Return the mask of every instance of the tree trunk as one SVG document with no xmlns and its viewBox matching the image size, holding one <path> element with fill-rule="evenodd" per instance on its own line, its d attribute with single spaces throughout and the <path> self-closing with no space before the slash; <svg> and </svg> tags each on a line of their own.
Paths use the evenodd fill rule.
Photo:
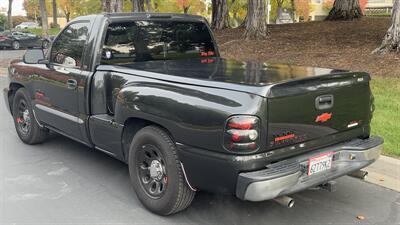
<svg viewBox="0 0 400 225">
<path fill-rule="evenodd" d="M 360 7 L 359 0 L 335 0 L 333 7 L 329 13 L 329 14 L 326 19 L 327 20 L 351 20 L 359 18 L 363 16 L 363 15 L 362 11 Z"/>
<path fill-rule="evenodd" d="M 45 0 L 39 0 L 40 8 L 41 17 L 42 25 L 42 34 L 44 37 L 48 37 L 48 22 L 47 13 L 46 4 Z"/>
<path fill-rule="evenodd" d="M 102 10 L 105 12 L 111 13 L 118 12 L 122 12 L 123 10 L 123 0 L 102 0 Z"/>
<path fill-rule="evenodd" d="M 183 10 L 184 14 L 188 14 L 188 12 L 190 8 L 190 6 L 183 6 Z"/>
<path fill-rule="evenodd" d="M 111 12 L 111 1 L 109 0 L 102 0 L 102 11 L 105 12 Z"/>
<path fill-rule="evenodd" d="M 53 25 L 54 27 L 58 27 L 57 16 L 57 5 L 56 0 L 52 0 L 52 4 L 53 16 Z"/>
<path fill-rule="evenodd" d="M 66 18 L 66 21 L 69 22 L 70 20 L 70 12 L 66 12 L 65 14 Z"/>
<path fill-rule="evenodd" d="M 283 5 L 283 0 L 277 0 L 277 19 L 280 19 L 283 11 L 282 7 Z"/>
<path fill-rule="evenodd" d="M 144 0 L 132 0 L 133 7 L 132 8 L 133 12 L 144 12 Z"/>
<path fill-rule="evenodd" d="M 291 7 L 292 9 L 290 14 L 294 23 L 295 20 L 295 12 L 296 8 L 295 4 L 295 0 L 291 0 Z"/>
<path fill-rule="evenodd" d="M 116 0 L 115 11 L 113 12 L 123 12 L 123 0 Z"/>
<path fill-rule="evenodd" d="M 248 0 L 248 7 L 246 24 L 245 39 L 249 40 L 250 39 L 265 39 L 268 35 L 266 19 L 266 5 L 265 0 Z"/>
<path fill-rule="evenodd" d="M 229 11 L 228 7 L 227 0 L 212 0 L 212 18 L 211 27 L 216 30 L 221 30 L 229 27 Z"/>
<path fill-rule="evenodd" d="M 13 27 L 12 20 L 12 4 L 13 0 L 9 0 L 8 9 L 7 15 L 8 17 L 8 24 L 10 31 Z"/>
<path fill-rule="evenodd" d="M 388 30 L 380 47 L 374 50 L 373 53 L 380 53 L 382 54 L 391 51 L 395 51 L 399 53 L 400 51 L 400 0 L 395 0 L 393 5 L 392 14 L 392 21 L 391 25 Z"/>
<path fill-rule="evenodd" d="M 152 12 L 152 9 L 151 0 L 146 0 L 146 8 L 147 12 Z"/>
</svg>

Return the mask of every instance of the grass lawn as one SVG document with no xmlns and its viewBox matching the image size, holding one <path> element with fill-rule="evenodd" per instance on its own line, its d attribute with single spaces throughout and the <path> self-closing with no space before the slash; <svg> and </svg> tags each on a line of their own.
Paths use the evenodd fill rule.
<svg viewBox="0 0 400 225">
<path fill-rule="evenodd" d="M 380 77 L 374 76 L 371 85 L 375 99 L 375 104 L 376 108 L 373 119 L 372 124 L 372 134 L 381 136 L 385 138 L 385 143 L 384 154 L 386 155 L 400 157 L 400 143 L 399 145 L 400 137 L 400 78 Z"/>
<path fill-rule="evenodd" d="M 26 29 L 30 32 L 40 36 L 42 35 L 42 29 L 40 28 L 36 28 L 34 29 Z M 56 35 L 60 32 L 60 28 L 53 28 L 49 29 L 49 35 Z"/>
</svg>

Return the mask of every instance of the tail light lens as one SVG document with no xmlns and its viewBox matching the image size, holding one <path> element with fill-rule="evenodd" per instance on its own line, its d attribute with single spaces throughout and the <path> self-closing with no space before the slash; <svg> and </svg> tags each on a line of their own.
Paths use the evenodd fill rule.
<svg viewBox="0 0 400 225">
<path fill-rule="evenodd" d="M 248 116 L 244 115 L 242 116 L 235 116 L 231 117 L 227 120 L 225 128 L 224 141 L 224 146 L 226 150 L 243 153 L 256 151 L 259 147 L 260 125 L 260 121 L 258 117 L 252 116 Z"/>
<path fill-rule="evenodd" d="M 0 41 L 7 40 L 9 38 L 7 36 L 1 35 L 0 36 Z"/>
</svg>

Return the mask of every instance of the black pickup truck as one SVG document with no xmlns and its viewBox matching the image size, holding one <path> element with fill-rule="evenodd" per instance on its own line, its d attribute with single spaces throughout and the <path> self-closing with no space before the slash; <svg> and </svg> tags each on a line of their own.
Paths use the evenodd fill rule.
<svg viewBox="0 0 400 225">
<path fill-rule="evenodd" d="M 13 116 L 16 130 L 21 140 L 27 144 L 43 143 L 49 131 L 54 131 L 114 157 L 127 163 L 135 192 L 142 203 L 151 211 L 163 215 L 168 215 L 188 208 L 198 190 L 234 195 L 243 200 L 258 201 L 273 199 L 326 183 L 336 178 L 359 170 L 374 162 L 379 157 L 383 144 L 383 138 L 370 136 L 370 123 L 374 109 L 373 98 L 369 85 L 370 77 L 367 73 L 279 64 L 234 61 L 221 58 L 215 40 L 205 19 L 197 16 L 170 14 L 135 13 L 83 16 L 71 21 L 54 40 L 46 54 L 40 49 L 27 50 L 23 60 L 14 60 L 9 67 L 9 86 L 4 89 L 5 101 Z"/>
</svg>

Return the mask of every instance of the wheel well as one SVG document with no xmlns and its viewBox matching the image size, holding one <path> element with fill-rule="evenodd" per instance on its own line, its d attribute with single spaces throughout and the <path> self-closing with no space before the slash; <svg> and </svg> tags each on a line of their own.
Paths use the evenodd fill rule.
<svg viewBox="0 0 400 225">
<path fill-rule="evenodd" d="M 16 93 L 18 89 L 25 87 L 20 84 L 15 83 L 11 83 L 9 86 L 8 99 L 11 113 L 12 113 L 12 109 L 13 101 L 15 94 Z"/>
<path fill-rule="evenodd" d="M 173 137 L 169 131 L 168 129 L 161 125 L 151 121 L 139 118 L 130 118 L 126 120 L 124 124 L 124 128 L 122 136 L 122 143 L 123 151 L 125 159 L 126 160 L 128 159 L 129 149 L 133 138 L 138 131 L 143 128 L 147 126 L 154 125 L 159 127 L 165 130 L 173 140 Z"/>
</svg>

